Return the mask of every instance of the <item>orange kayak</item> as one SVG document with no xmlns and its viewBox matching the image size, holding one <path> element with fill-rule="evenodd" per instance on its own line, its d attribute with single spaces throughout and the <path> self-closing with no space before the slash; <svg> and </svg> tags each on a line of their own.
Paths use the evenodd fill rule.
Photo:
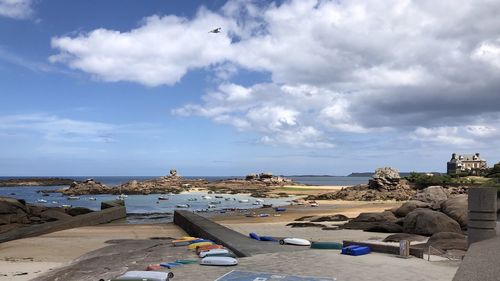
<svg viewBox="0 0 500 281">
<path fill-rule="evenodd" d="M 215 249 L 223 249 L 225 248 L 221 245 L 219 245 L 213 244 L 215 245 L 200 246 L 196 247 L 196 254 L 198 254 L 202 251 L 205 251 Z"/>
</svg>

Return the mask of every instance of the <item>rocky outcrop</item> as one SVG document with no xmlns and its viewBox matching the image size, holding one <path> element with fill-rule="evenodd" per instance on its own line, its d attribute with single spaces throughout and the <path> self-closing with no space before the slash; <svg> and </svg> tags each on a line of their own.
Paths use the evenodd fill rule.
<svg viewBox="0 0 500 281">
<path fill-rule="evenodd" d="M 393 222 L 389 222 L 385 221 L 387 222 L 379 222 L 375 223 L 370 227 L 366 229 L 365 230 L 365 231 L 370 232 L 392 233 L 399 233 L 403 231 L 403 228 L 399 225 Z"/>
<path fill-rule="evenodd" d="M 73 216 L 71 215 L 76 215 L 93 211 L 85 208 L 50 208 L 38 205 L 26 204 L 24 200 L 20 200 L 6 197 L 0 197 L 0 233 L 6 232 L 18 228 L 29 226 L 35 224 L 39 224 L 51 221 L 64 220 Z"/>
<path fill-rule="evenodd" d="M 393 211 L 396 216 L 399 217 L 404 217 L 409 213 L 418 208 L 429 208 L 432 206 L 428 203 L 424 202 L 415 200 L 411 200 L 402 204 L 403 205 Z"/>
<path fill-rule="evenodd" d="M 109 187 L 101 183 L 96 181 L 93 179 L 86 179 L 86 180 L 79 182 L 73 182 L 70 186 L 69 188 L 60 190 L 64 195 L 78 195 L 99 194 L 108 194 L 112 193 L 112 189 Z"/>
<path fill-rule="evenodd" d="M 403 232 L 408 233 L 423 235 L 432 235 L 439 232 L 449 232 L 462 233 L 460 226 L 456 221 L 444 214 L 440 212 L 427 209 L 416 209 L 407 215 L 404 220 L 403 227 Z"/>
<path fill-rule="evenodd" d="M 350 219 L 346 216 L 341 214 L 336 214 L 334 215 L 317 217 L 310 220 L 312 222 L 336 222 L 347 221 Z"/>
<path fill-rule="evenodd" d="M 431 186 L 417 192 L 411 199 L 416 200 L 424 202 L 431 204 L 431 208 L 436 209 L 440 209 L 441 205 L 442 202 L 448 199 L 448 195 L 444 188 L 441 186 Z"/>
<path fill-rule="evenodd" d="M 394 190 L 398 189 L 401 181 L 401 178 L 398 170 L 390 167 L 385 167 L 383 168 L 378 168 L 375 173 L 369 181 L 368 185 L 371 189 L 382 190 Z"/>
<path fill-rule="evenodd" d="M 387 167 L 377 169 L 372 179 L 370 179 L 368 184 L 349 187 L 344 188 L 340 191 L 311 196 L 307 197 L 308 200 L 337 200 L 364 201 L 387 200 L 391 200 L 404 201 L 409 200 L 417 192 L 412 188 L 407 180 L 401 179 L 397 170 L 392 168 Z"/>
<path fill-rule="evenodd" d="M 358 216 L 342 226 L 342 228 L 346 229 L 367 230 L 372 228 L 377 227 L 383 223 L 389 222 L 390 223 L 396 223 L 397 219 L 392 212 L 386 211 L 379 213 L 362 213 L 358 215 Z"/>
<path fill-rule="evenodd" d="M 468 196 L 464 194 L 460 195 L 457 195 L 449 198 L 441 203 L 441 211 L 459 223 L 462 228 L 466 228 L 468 221 Z"/>
<path fill-rule="evenodd" d="M 427 242 L 427 246 L 431 246 L 438 249 L 442 251 L 454 250 L 458 250 L 467 251 L 467 236 L 459 233 L 451 232 L 439 232 L 431 236 Z"/>
</svg>

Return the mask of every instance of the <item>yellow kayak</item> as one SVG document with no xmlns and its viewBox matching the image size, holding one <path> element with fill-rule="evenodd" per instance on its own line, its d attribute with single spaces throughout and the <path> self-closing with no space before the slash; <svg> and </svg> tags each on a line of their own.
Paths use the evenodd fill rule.
<svg viewBox="0 0 500 281">
<path fill-rule="evenodd" d="M 215 243 L 211 242 L 198 242 L 200 243 L 195 243 L 188 245 L 188 249 L 191 250 L 195 250 L 197 246 L 198 247 L 212 245 Z"/>
<path fill-rule="evenodd" d="M 198 239 L 200 238 L 188 236 L 184 236 L 182 237 L 181 237 L 177 240 L 193 240 Z"/>
<path fill-rule="evenodd" d="M 173 240 L 171 243 L 175 246 L 184 246 L 189 245 L 191 241 L 197 240 L 199 238 L 191 237 L 188 239 L 183 239 Z"/>
</svg>

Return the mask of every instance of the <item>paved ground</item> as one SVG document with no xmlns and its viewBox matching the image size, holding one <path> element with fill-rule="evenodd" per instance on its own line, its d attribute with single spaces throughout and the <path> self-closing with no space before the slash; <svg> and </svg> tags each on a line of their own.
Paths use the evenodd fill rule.
<svg viewBox="0 0 500 281">
<path fill-rule="evenodd" d="M 334 277 L 339 281 L 365 281 L 369 280 L 386 281 L 423 281 L 427 280 L 444 281 L 451 281 L 457 269 L 457 263 L 435 263 L 416 258 L 406 259 L 401 259 L 393 256 L 381 254 L 373 254 L 357 257 L 340 255 L 339 251 L 325 250 L 309 250 L 291 253 L 287 252 L 257 255 L 251 257 L 239 259 L 240 265 L 231 268 L 211 267 L 205 267 L 201 269 L 199 265 L 191 265 L 180 268 L 176 268 L 172 271 L 178 276 L 174 280 L 192 281 L 213 280 L 234 269 L 253 271 L 281 273 L 310 276 L 327 277 Z"/>
<path fill-rule="evenodd" d="M 500 253 L 500 236 L 495 237 L 495 238 L 479 242 L 473 243 L 470 247 L 453 281 L 479 281 L 500 280 L 500 263 L 499 259 Z"/>
<path fill-rule="evenodd" d="M 457 268 L 457 263 L 444 262 L 428 262 L 418 258 L 402 259 L 389 255 L 373 253 L 369 255 L 357 257 L 339 255 L 340 251 L 332 250 L 315 250 L 307 249 L 302 251 L 255 255 L 251 257 L 239 259 L 240 265 L 233 267 L 213 267 L 194 264 L 172 269 L 176 276 L 173 281 L 177 280 L 188 281 L 207 281 L 214 280 L 234 269 L 249 271 L 254 271 L 292 274 L 305 276 L 334 277 L 339 281 L 379 280 L 390 281 L 423 281 L 428 280 L 451 281 Z M 168 240 L 120 240 L 118 241 L 110 241 L 110 246 L 95 251 L 85 255 L 69 266 L 35 279 L 32 281 L 93 281 L 103 278 L 107 279 L 115 277 L 129 270 L 144 270 L 147 265 L 162 262 L 170 262 L 179 259 L 194 259 L 199 260 L 194 253 L 187 251 L 185 247 L 171 247 Z"/>
</svg>

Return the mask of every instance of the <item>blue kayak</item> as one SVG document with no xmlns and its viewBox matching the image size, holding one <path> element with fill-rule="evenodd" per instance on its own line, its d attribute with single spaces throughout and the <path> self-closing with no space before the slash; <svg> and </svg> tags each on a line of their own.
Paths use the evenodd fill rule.
<svg viewBox="0 0 500 281">
<path fill-rule="evenodd" d="M 261 239 L 258 234 L 251 232 L 253 233 L 249 233 L 249 237 L 256 240 L 260 241 Z"/>
</svg>

